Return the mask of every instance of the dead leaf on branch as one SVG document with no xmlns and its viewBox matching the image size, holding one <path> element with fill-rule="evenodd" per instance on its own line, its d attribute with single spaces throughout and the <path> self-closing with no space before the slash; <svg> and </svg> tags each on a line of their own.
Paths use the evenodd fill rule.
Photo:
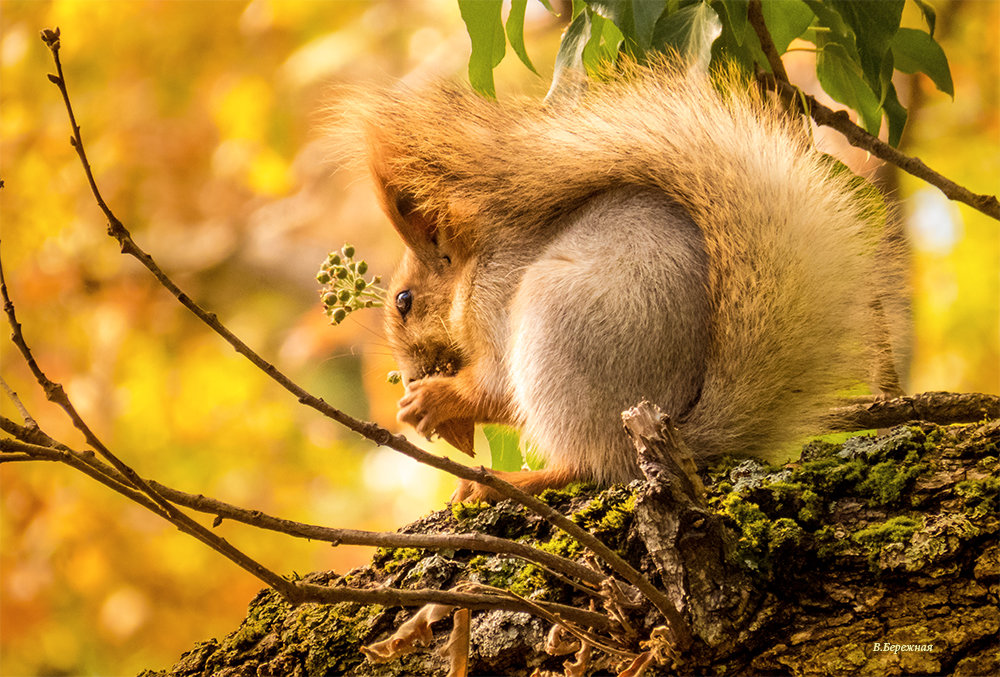
<svg viewBox="0 0 1000 677">
<path fill-rule="evenodd" d="M 583 642 L 581 648 L 575 653 L 573 662 L 568 660 L 563 663 L 565 672 L 564 673 L 565 677 L 585 677 L 589 666 L 592 648 L 589 643 Z"/>
<path fill-rule="evenodd" d="M 361 652 L 373 663 L 379 663 L 388 661 L 415 651 L 418 646 L 427 646 L 433 639 L 433 632 L 429 626 L 448 615 L 455 607 L 432 603 L 421 607 L 415 615 L 400 626 L 393 635 L 385 640 L 361 648 Z"/>
<path fill-rule="evenodd" d="M 469 609 L 463 608 L 455 611 L 453 629 L 446 644 L 439 650 L 438 655 L 449 660 L 449 671 L 447 677 L 467 677 L 468 673 L 470 640 L 470 623 L 471 613 Z"/>
<path fill-rule="evenodd" d="M 553 624 L 546 638 L 544 649 L 549 655 L 557 656 L 564 655 L 575 652 L 580 648 L 580 644 L 579 640 L 571 636 L 567 637 L 568 633 L 562 625 L 557 624 Z"/>
<path fill-rule="evenodd" d="M 619 673 L 617 677 L 640 677 L 645 673 L 646 669 L 653 661 L 654 657 L 652 652 L 646 651 L 636 657 L 626 669 Z"/>
</svg>

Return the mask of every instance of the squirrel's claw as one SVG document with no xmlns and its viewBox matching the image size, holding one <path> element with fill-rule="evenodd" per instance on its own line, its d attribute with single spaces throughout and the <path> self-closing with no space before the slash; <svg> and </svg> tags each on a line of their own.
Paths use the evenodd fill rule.
<svg viewBox="0 0 1000 677">
<path fill-rule="evenodd" d="M 411 382 L 408 386 L 406 394 L 400 399 L 397 419 L 402 423 L 412 425 L 418 433 L 428 438 L 435 433 L 460 450 L 470 456 L 474 456 L 474 419 L 461 417 L 461 402 L 454 390 L 452 383 L 447 379 L 436 377 Z"/>
</svg>

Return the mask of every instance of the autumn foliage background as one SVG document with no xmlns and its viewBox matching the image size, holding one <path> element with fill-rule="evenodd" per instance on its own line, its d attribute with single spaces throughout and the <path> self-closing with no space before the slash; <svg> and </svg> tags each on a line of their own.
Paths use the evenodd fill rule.
<svg viewBox="0 0 1000 677">
<path fill-rule="evenodd" d="M 142 474 L 169 485 L 304 522 L 387 531 L 443 504 L 453 481 L 385 449 L 376 449 L 301 406 L 188 314 L 109 239 L 69 141 L 69 127 L 58 91 L 46 79 L 51 57 L 37 35 L 42 28 L 60 26 L 67 82 L 99 184 L 113 210 L 184 290 L 298 382 L 347 412 L 392 426 L 400 388 L 384 381 L 393 365 L 381 338 L 378 312 L 362 312 L 337 328 L 329 327 L 319 304 L 314 274 L 327 252 L 350 240 L 375 271 L 387 275 L 401 250 L 362 176 L 337 169 L 335 134 L 324 131 L 323 108 L 341 84 L 373 86 L 440 76 L 463 80 L 469 42 L 455 1 L 219 1 L 1 0 L 0 13 L 0 220 L 4 270 L 30 345 L 49 376 L 66 385 L 70 396 L 104 441 Z M 19 463 L 0 466 L 0 675 L 123 674 L 169 666 L 191 643 L 233 630 L 260 583 L 191 538 L 65 466 Z M 913 252 L 914 346 L 910 390 L 1000 391 L 1000 225 L 904 175 L 899 188 Z M 905 135 L 905 150 L 978 193 L 1000 190 L 1000 122 L 998 116 L 1000 2 L 967 2 L 938 7 L 956 13 L 941 41 L 950 59 L 956 94 L 954 103 L 924 82 L 897 88 L 920 98 Z M 347 569 L 368 560 L 368 550 L 309 543 L 225 523 L 217 531 L 281 573 Z M 0 343 L 3 375 L 49 434 L 83 448 L 83 443 L 58 410 L 47 404 L 9 342 Z M 563 22 L 532 2 L 526 24 L 527 48 L 543 76 L 550 73 Z M 543 95 L 547 84 L 509 56 L 498 71 L 498 96 Z M 808 82 L 808 53 L 789 57 L 793 82 Z M 858 152 L 848 154 L 855 167 L 868 170 L 875 164 Z M 18 412 L 3 398 L 0 413 L 16 420 Z M 479 462 L 489 463 L 481 440 Z"/>
</svg>

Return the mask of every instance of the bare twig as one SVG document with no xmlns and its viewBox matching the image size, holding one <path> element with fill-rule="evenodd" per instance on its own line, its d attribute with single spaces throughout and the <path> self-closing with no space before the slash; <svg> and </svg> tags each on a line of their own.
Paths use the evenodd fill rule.
<svg viewBox="0 0 1000 677">
<path fill-rule="evenodd" d="M 2 263 L 0 263 L 0 296 L 3 302 L 3 308 L 12 330 L 11 339 L 21 353 L 33 374 L 49 400 L 60 406 L 92 447 L 125 478 L 130 485 L 147 496 L 158 505 L 164 516 L 182 531 L 200 540 L 273 587 L 290 600 L 295 600 L 295 592 L 288 581 L 248 556 L 192 519 L 160 495 L 129 466 L 122 461 L 105 446 L 82 418 L 60 384 L 49 379 L 36 362 L 23 336 L 21 326 L 16 317 L 15 307 L 9 296 L 3 272 Z"/>
<path fill-rule="evenodd" d="M 904 171 L 940 189 L 948 199 L 962 202 L 995 219 L 1000 221 L 1000 203 L 995 195 L 976 194 L 930 168 L 918 158 L 908 156 L 872 135 L 852 122 L 846 111 L 834 111 L 820 103 L 813 96 L 802 93 L 795 87 L 768 74 L 758 74 L 758 79 L 763 85 L 776 92 L 790 105 L 806 105 L 809 114 L 817 124 L 831 127 L 843 134 L 851 145 L 865 150 L 877 157 L 895 165 Z"/>
<path fill-rule="evenodd" d="M 766 25 L 762 11 L 761 0 L 750 0 L 748 6 L 748 20 L 758 36 L 761 48 L 765 55 L 775 77 L 780 80 L 787 83 L 789 79 L 780 56 Z"/>
<path fill-rule="evenodd" d="M 282 578 L 284 590 L 274 588 L 288 601 L 294 603 L 318 602 L 323 603 L 355 602 L 369 604 L 415 606 L 430 603 L 449 604 L 474 609 L 501 609 L 519 612 L 536 613 L 540 607 L 549 616 L 602 630 L 607 629 L 611 623 L 607 616 L 565 605 L 545 602 L 529 602 L 515 596 L 502 595 L 492 591 L 488 594 L 479 594 L 433 590 L 429 589 L 403 590 L 384 588 L 373 590 L 354 589 L 343 586 L 326 587 L 302 582 L 292 582 Z M 8 459 L 27 460 L 23 456 L 30 456 L 32 460 L 48 460 L 66 463 L 146 508 L 165 518 L 171 519 L 158 503 L 129 486 L 106 476 L 82 459 L 80 452 L 69 452 L 11 439 L 0 439 L 0 460 Z M 256 576 L 273 587 L 269 581 Z"/>
<path fill-rule="evenodd" d="M 129 232 L 111 211 L 101 197 L 86 156 L 81 135 L 72 110 L 58 53 L 59 48 L 58 31 L 44 31 L 43 37 L 52 52 L 58 75 L 50 76 L 50 80 L 60 89 L 70 118 L 73 134 L 73 145 L 79 156 L 96 200 L 110 223 L 108 233 L 118 241 L 122 251 L 140 261 L 174 297 L 229 343 L 239 353 L 298 398 L 299 402 L 314 409 L 381 446 L 387 446 L 416 460 L 464 479 L 484 484 L 541 516 L 592 550 L 616 572 L 641 591 L 667 618 L 678 617 L 678 613 L 669 600 L 638 571 L 596 538 L 549 506 L 499 478 L 483 467 L 473 469 L 443 457 L 431 454 L 417 447 L 400 435 L 394 435 L 382 426 L 354 418 L 306 391 L 254 351 L 217 320 L 215 315 L 204 310 L 180 289 L 159 267 L 151 257 L 135 243 Z"/>
<path fill-rule="evenodd" d="M 0 386 L 18 410 L 27 428 L 39 430 L 37 423 L 32 417 L 16 393 L 6 382 L 1 376 L 0 379 Z"/>
<path fill-rule="evenodd" d="M 561 626 L 583 642 L 591 643 L 596 647 L 609 654 L 626 658 L 632 658 L 637 654 L 608 644 L 601 637 L 576 627 L 565 621 L 573 619 L 564 616 L 561 618 L 544 604 L 527 599 L 511 591 L 487 585 L 475 583 L 468 583 L 463 585 L 463 589 L 475 590 L 487 592 L 513 600 L 517 600 L 531 607 L 534 614 Z"/>
</svg>

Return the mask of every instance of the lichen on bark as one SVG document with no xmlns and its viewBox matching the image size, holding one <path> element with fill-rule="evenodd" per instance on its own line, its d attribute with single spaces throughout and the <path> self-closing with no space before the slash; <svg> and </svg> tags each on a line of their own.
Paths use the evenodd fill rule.
<svg viewBox="0 0 1000 677">
<path fill-rule="evenodd" d="M 1000 478 L 1000 422 L 993 420 L 977 424 L 944 427 L 923 422 L 899 427 L 882 436 L 857 435 L 841 443 L 815 442 L 805 445 L 800 461 L 778 468 L 729 458 L 706 471 L 707 507 L 727 531 L 734 547 L 720 555 L 748 584 L 732 613 L 739 621 L 708 629 L 692 622 L 700 642 L 678 667 L 685 674 L 999 674 L 995 637 L 1000 627 L 1000 557 L 997 489 Z M 351 604 L 287 606 L 270 590 L 255 597 L 243 625 L 227 637 L 198 644 L 169 670 L 145 675 L 445 675 L 446 663 L 432 650 L 447 641 L 450 620 L 434 625 L 434 647 L 374 666 L 365 661 L 358 648 L 387 637 L 416 610 Z M 370 565 L 344 575 L 318 573 L 305 577 L 313 583 L 448 589 L 469 580 L 513 588 L 521 595 L 586 607 L 589 598 L 535 565 L 511 558 L 480 553 L 380 550 Z M 647 548 L 642 521 L 656 520 L 655 505 L 643 498 L 644 482 L 602 490 L 579 486 L 542 497 L 598 535 L 658 584 L 670 589 L 669 573 Z M 523 613 L 473 612 L 470 674 L 562 674 L 564 657 L 549 656 L 543 649 L 548 623 Z M 582 549 L 543 520 L 506 501 L 491 507 L 462 506 L 436 512 L 402 529 L 407 532 L 481 532 L 536 544 L 572 558 L 582 556 Z M 649 605 L 635 611 L 631 619 L 641 639 L 662 621 Z M 698 583 L 699 571 L 685 572 L 686 590 L 710 590 L 711 576 Z M 592 671 L 614 669 L 618 664 L 606 657 L 593 662 Z M 711 620 L 711 614 L 690 603 L 683 612 Z"/>
</svg>

